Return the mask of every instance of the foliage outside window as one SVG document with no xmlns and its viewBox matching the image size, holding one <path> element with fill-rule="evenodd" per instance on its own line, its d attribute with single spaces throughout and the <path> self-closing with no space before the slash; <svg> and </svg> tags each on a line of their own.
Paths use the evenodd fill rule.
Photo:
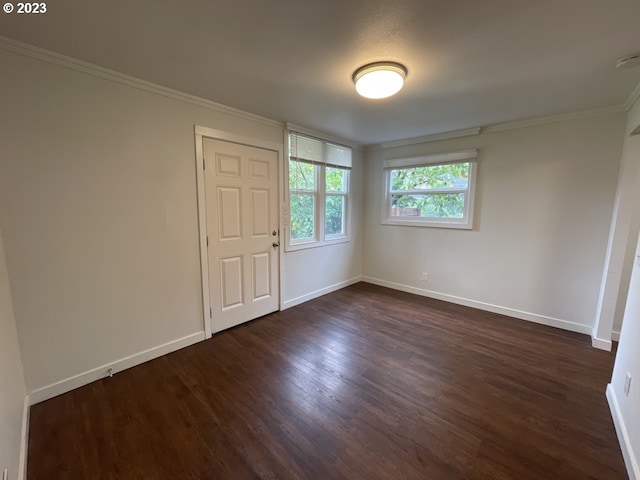
<svg viewBox="0 0 640 480">
<path fill-rule="evenodd" d="M 325 183 L 326 187 L 325 206 L 325 234 L 326 238 L 334 238 L 344 236 L 346 232 L 346 224 L 345 226 L 349 173 L 347 169 L 334 167 L 326 167 Z"/>
<path fill-rule="evenodd" d="M 477 150 L 461 152 L 413 158 L 389 160 L 385 161 L 385 199 L 382 222 L 388 224 L 472 229 L 476 160 Z"/>
<path fill-rule="evenodd" d="M 308 240 L 314 240 L 316 237 L 315 215 L 318 196 L 318 173 L 319 167 L 310 163 L 291 160 L 289 164 L 290 211 L 290 225 L 291 239 L 295 241 Z"/>
<path fill-rule="evenodd" d="M 349 178 L 351 163 L 351 152 L 350 148 L 328 142 L 294 132 L 289 132 L 288 192 L 289 206 L 288 217 L 289 233 L 286 238 L 286 248 L 292 250 L 332 243 L 348 241 Z"/>
</svg>

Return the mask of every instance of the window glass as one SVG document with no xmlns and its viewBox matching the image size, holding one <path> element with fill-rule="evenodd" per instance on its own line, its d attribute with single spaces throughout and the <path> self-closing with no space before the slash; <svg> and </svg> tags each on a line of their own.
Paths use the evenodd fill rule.
<svg viewBox="0 0 640 480">
<path fill-rule="evenodd" d="M 339 168 L 327 167 L 326 170 L 326 188 L 327 192 L 346 192 L 346 184 L 347 170 Z"/>
<path fill-rule="evenodd" d="M 417 167 L 400 169 L 391 171 L 392 190 L 421 190 L 436 189 L 453 188 L 457 189 L 462 188 L 466 189 L 468 185 L 469 167 L 469 163 L 456 163 L 451 164 Z"/>
<path fill-rule="evenodd" d="M 291 193 L 291 236 L 292 240 L 315 239 L 315 196 L 311 194 L 303 194 Z"/>
<path fill-rule="evenodd" d="M 299 190 L 316 191 L 316 169 L 314 165 L 310 163 L 291 160 L 289 167 L 289 182 L 291 190 Z"/>
<path fill-rule="evenodd" d="M 476 161 L 477 150 L 406 159 L 385 160 L 385 192 L 382 223 L 389 224 L 419 226 L 430 226 L 456 228 L 472 228 Z M 462 158 L 465 161 L 454 161 Z M 441 164 L 434 161 L 440 160 Z"/>
<path fill-rule="evenodd" d="M 392 205 L 391 216 L 412 216 L 440 218 L 462 218 L 464 213 L 465 196 L 461 193 L 448 194 L 440 193 L 439 194 L 421 195 L 392 195 Z"/>
</svg>

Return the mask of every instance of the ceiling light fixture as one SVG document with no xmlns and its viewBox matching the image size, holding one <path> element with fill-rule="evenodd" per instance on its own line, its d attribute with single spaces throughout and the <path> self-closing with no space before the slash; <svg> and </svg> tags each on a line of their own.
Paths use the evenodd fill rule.
<svg viewBox="0 0 640 480">
<path fill-rule="evenodd" d="M 363 97 L 374 99 L 379 99 L 389 97 L 395 94 L 402 89 L 407 74 L 407 70 L 405 66 L 394 62 L 377 62 L 362 66 L 355 71 L 352 78 L 355 84 L 356 91 Z"/>
</svg>

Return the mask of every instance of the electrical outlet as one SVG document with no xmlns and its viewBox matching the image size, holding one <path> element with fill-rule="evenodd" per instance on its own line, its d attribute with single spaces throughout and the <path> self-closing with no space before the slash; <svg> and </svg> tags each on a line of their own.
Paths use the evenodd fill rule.
<svg viewBox="0 0 640 480">
<path fill-rule="evenodd" d="M 429 274 L 425 272 L 423 272 L 422 275 L 422 282 L 424 283 L 428 283 L 429 281 Z"/>
<path fill-rule="evenodd" d="M 629 394 L 631 383 L 632 378 L 630 373 L 628 372 L 627 372 L 625 380 L 624 388 L 624 392 L 625 396 L 629 397 Z"/>
</svg>

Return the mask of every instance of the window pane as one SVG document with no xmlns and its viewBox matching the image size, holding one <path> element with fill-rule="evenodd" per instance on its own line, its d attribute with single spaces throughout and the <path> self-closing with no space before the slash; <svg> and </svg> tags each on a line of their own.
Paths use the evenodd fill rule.
<svg viewBox="0 0 640 480">
<path fill-rule="evenodd" d="M 338 168 L 326 167 L 326 192 L 346 192 L 346 176 L 347 170 L 342 169 Z"/>
<path fill-rule="evenodd" d="M 391 217 L 409 217 L 413 216 L 418 217 L 443 218 L 463 218 L 465 195 L 464 193 L 457 193 L 453 194 L 436 194 L 414 195 L 392 195 Z"/>
<path fill-rule="evenodd" d="M 291 240 L 311 239 L 315 238 L 314 222 L 315 214 L 315 196 L 311 194 L 291 194 L 290 207 Z"/>
<path fill-rule="evenodd" d="M 305 190 L 316 191 L 316 177 L 315 173 L 316 167 L 312 164 L 304 162 L 290 161 L 289 164 L 289 185 L 291 190 Z"/>
<path fill-rule="evenodd" d="M 428 166 L 391 170 L 391 185 L 393 191 L 410 190 L 436 189 L 447 188 L 466 189 L 468 186 L 468 180 L 470 163 L 460 163 Z"/>
<path fill-rule="evenodd" d="M 344 234 L 344 223 L 345 197 L 341 195 L 327 195 L 326 200 L 326 216 L 325 235 L 339 235 Z"/>
</svg>

